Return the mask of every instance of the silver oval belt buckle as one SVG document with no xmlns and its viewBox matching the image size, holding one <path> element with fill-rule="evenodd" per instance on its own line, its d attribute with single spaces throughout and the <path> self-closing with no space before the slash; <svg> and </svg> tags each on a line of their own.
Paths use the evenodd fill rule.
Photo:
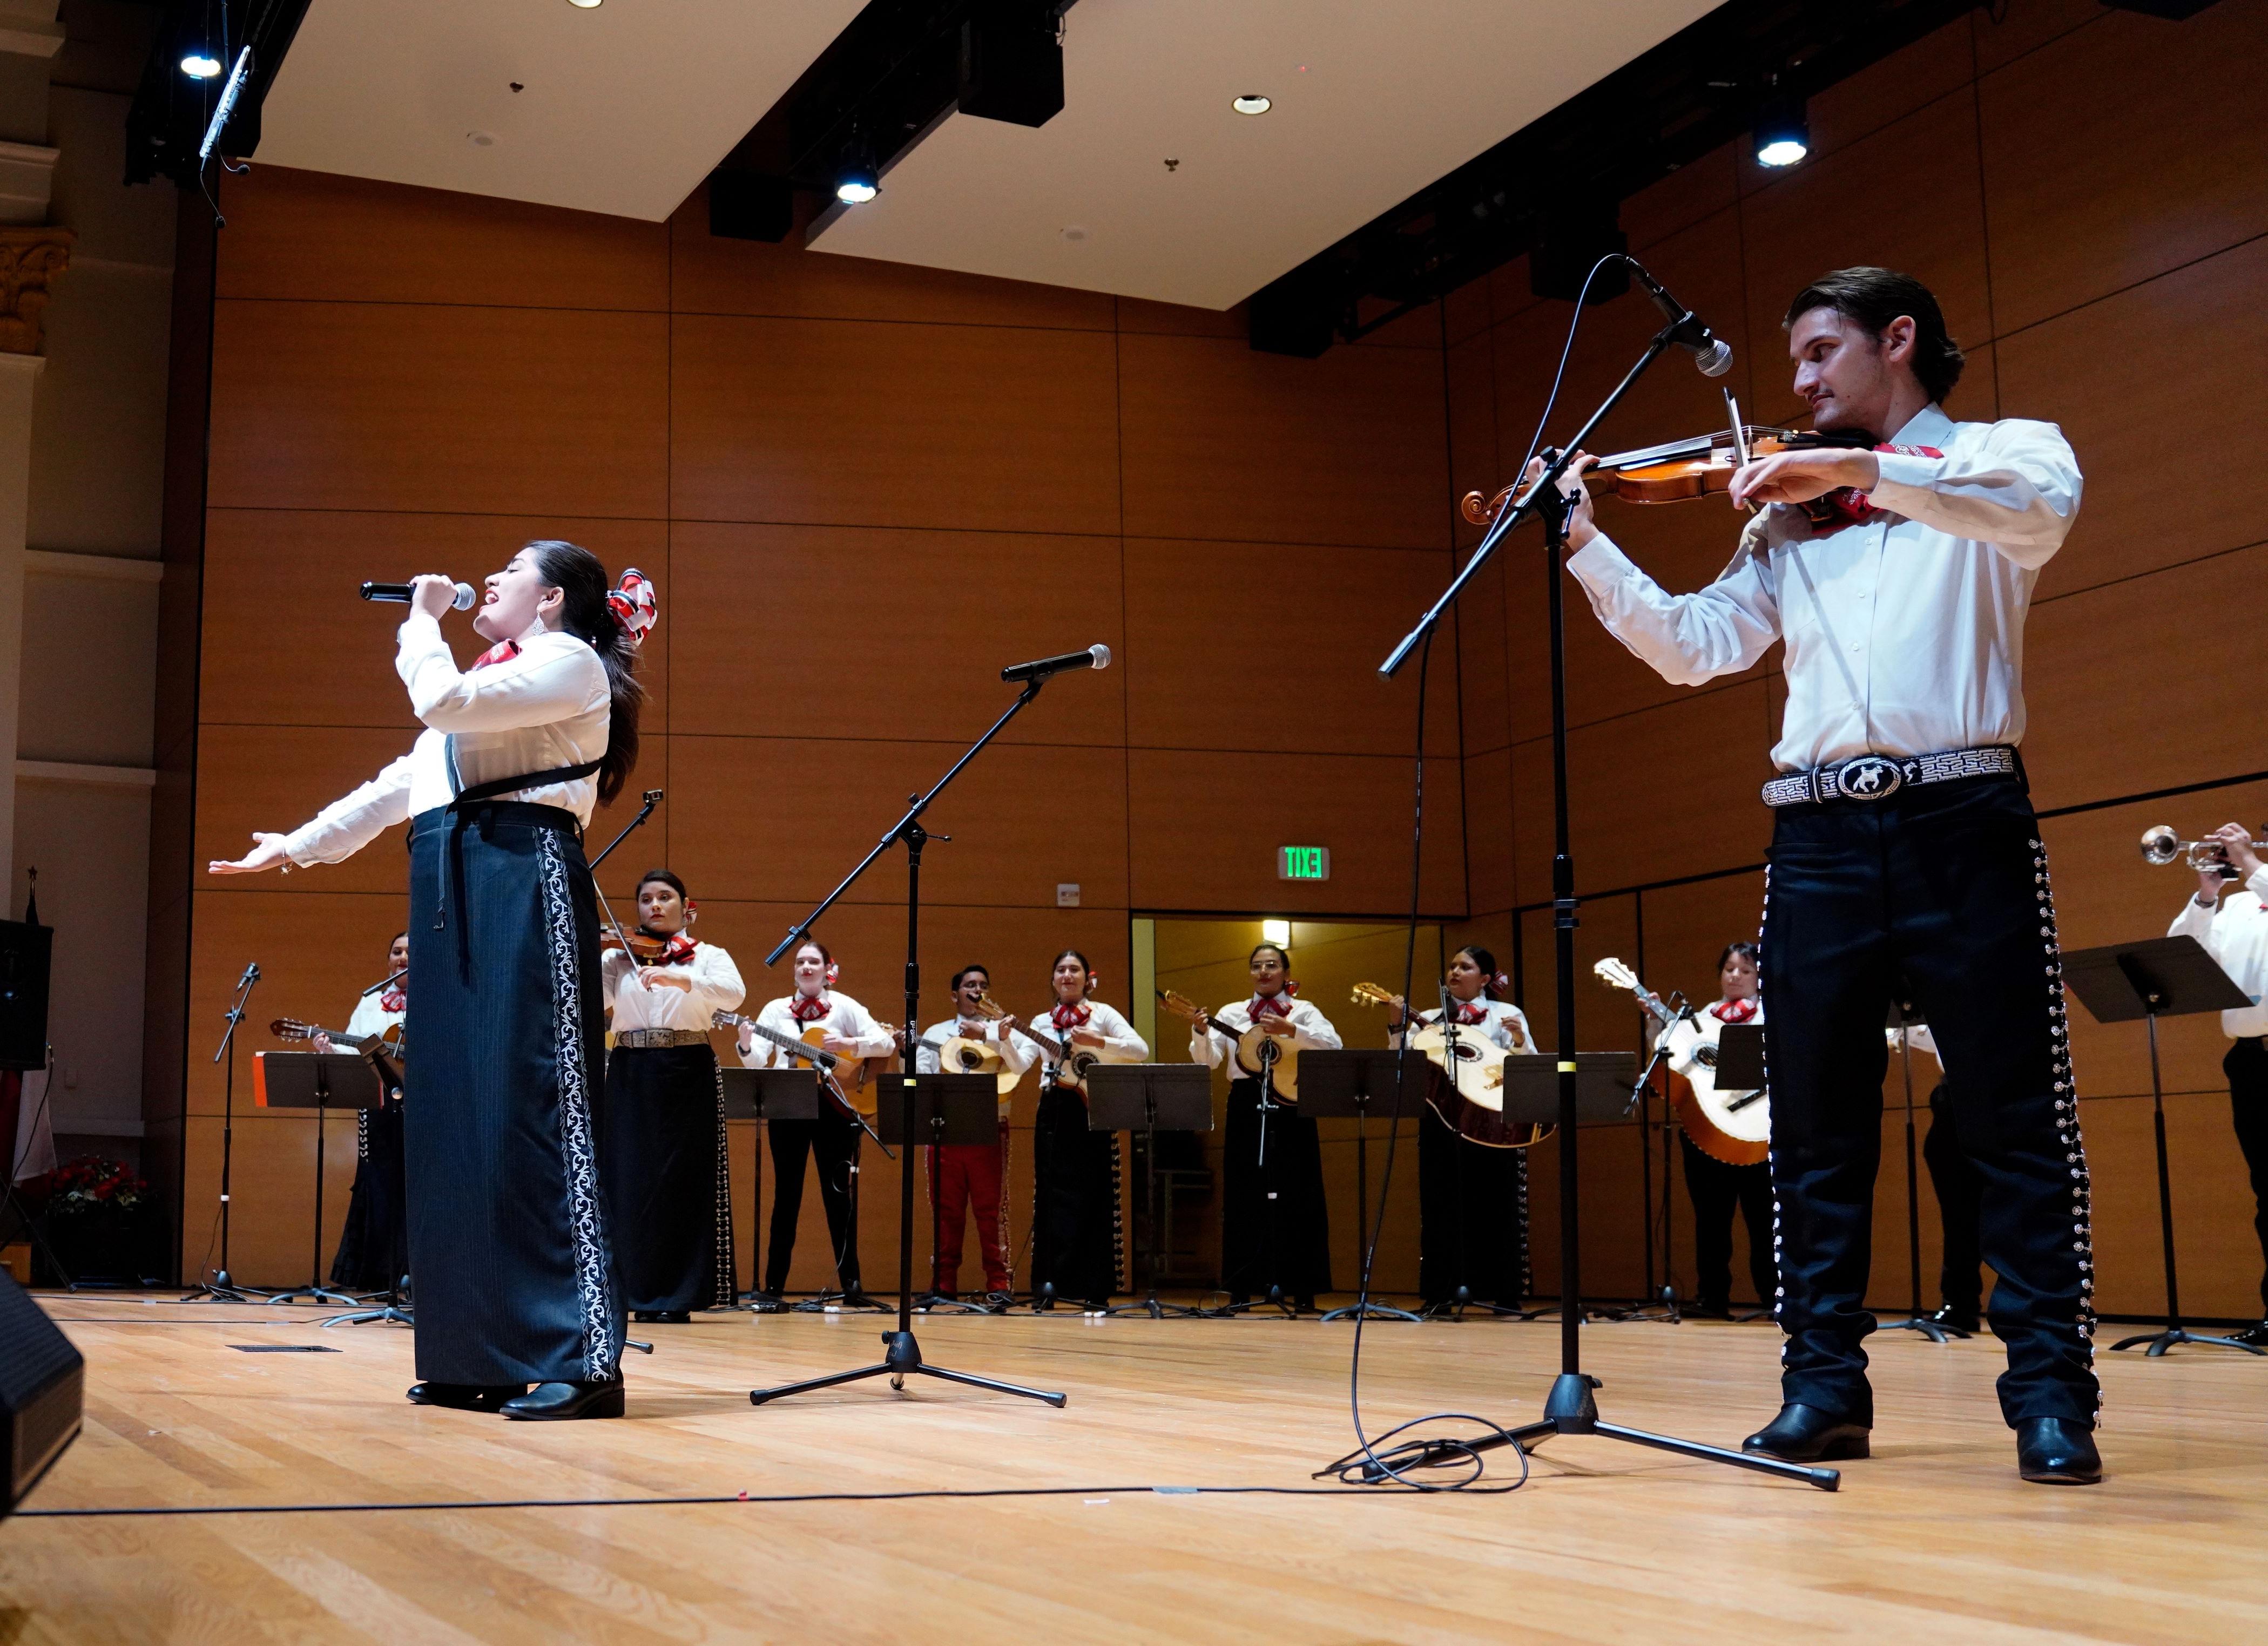
<svg viewBox="0 0 2268 1646">
<path fill-rule="evenodd" d="M 1854 800 L 1871 801 L 1886 797 L 1902 787 L 1904 780 L 1896 762 L 1886 758 L 1870 755 L 1852 760 L 1837 769 L 1833 775 L 1834 790 L 1839 797 Z"/>
</svg>

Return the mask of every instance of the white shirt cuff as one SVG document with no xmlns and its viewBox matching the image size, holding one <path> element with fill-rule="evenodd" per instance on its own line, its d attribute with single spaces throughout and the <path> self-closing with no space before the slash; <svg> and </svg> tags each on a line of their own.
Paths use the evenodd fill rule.
<svg viewBox="0 0 2268 1646">
<path fill-rule="evenodd" d="M 1947 459 L 1893 452 L 1876 453 L 1880 478 L 1869 495 L 1874 506 L 1911 517 L 1911 503 L 1933 495 L 1937 481 L 1944 471 Z"/>
<path fill-rule="evenodd" d="M 1565 562 L 1568 570 L 1588 588 L 1602 588 L 1618 581 L 1637 569 L 1635 566 L 1604 532 L 1599 532 L 1581 548 L 1571 555 Z"/>
</svg>

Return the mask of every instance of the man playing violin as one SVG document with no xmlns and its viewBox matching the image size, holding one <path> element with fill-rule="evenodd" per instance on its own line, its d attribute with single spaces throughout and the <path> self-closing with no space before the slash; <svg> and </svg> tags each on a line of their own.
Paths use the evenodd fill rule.
<svg viewBox="0 0 2268 1646">
<path fill-rule="evenodd" d="M 2026 727 L 2021 677 L 2023 619 L 2039 572 L 2072 529 L 2082 486 L 2074 454 L 2054 425 L 2024 419 L 1957 423 L 1941 408 L 1964 364 L 1933 295 L 1910 276 L 1859 267 L 1826 274 L 1796 295 L 1786 315 L 1796 392 L 1822 433 L 1861 436 L 1873 448 L 1787 451 L 1746 465 L 1732 481 L 1732 502 L 1754 510 L 1728 569 L 1697 593 L 1668 595 L 1600 530 L 1571 465 L 1568 563 L 1608 630 L 1673 684 L 1693 685 L 1748 669 L 1784 641 L 1787 704 L 1764 800 L 1775 812 L 1761 956 L 1780 1255 L 1778 1318 L 1785 1334 L 1782 1410 L 1744 1449 L 1802 1462 L 1867 1456 L 1874 1414 L 1862 1341 L 1875 1325 L 1864 1308 L 1886 1052 L 1881 1026 L 1898 974 L 1911 979 L 1941 1054 L 1963 1149 L 1983 1179 L 1982 1253 L 1999 1275 L 1988 1315 L 2008 1355 L 1999 1392 L 2024 1480 L 2062 1484 L 2098 1481 L 2089 1185 L 2079 1126 L 2045 853 L 2015 746 Z"/>
</svg>

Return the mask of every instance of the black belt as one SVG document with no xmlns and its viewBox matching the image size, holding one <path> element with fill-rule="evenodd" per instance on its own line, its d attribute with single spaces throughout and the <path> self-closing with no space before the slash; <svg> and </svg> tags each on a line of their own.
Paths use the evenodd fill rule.
<svg viewBox="0 0 2268 1646">
<path fill-rule="evenodd" d="M 1762 797 L 1769 807 L 1842 800 L 1867 803 L 1886 798 L 1903 788 L 1979 776 L 2021 776 L 2021 766 L 2015 749 L 2006 745 L 1901 757 L 1871 754 L 1775 778 L 1763 786 Z"/>
<path fill-rule="evenodd" d="M 452 815 L 445 867 L 437 893 L 435 931 L 446 929 L 446 914 L 451 891 L 454 890 L 460 908 L 463 907 L 463 864 L 460 838 L 472 810 L 504 794 L 541 786 L 575 781 L 597 772 L 604 758 L 486 782 L 457 790 L 446 809 Z M 445 745 L 446 771 L 453 790 L 459 778 L 453 737 L 451 733 Z M 470 968 L 469 936 L 466 922 L 460 920 L 458 946 L 460 967 Z"/>
</svg>

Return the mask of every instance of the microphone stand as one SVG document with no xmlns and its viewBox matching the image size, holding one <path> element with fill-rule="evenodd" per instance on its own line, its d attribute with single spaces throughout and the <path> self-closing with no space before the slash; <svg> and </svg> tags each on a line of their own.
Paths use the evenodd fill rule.
<svg viewBox="0 0 2268 1646">
<path fill-rule="evenodd" d="M 887 1376 L 894 1389 L 903 1390 L 908 1375 L 924 1375 L 961 1385 L 1042 1401 L 1059 1409 L 1067 1402 L 1067 1394 L 1036 1390 L 924 1363 L 912 1326 L 913 1272 L 912 1251 L 916 1159 L 915 1077 L 920 988 L 918 953 L 921 863 L 924 849 L 931 838 L 950 841 L 951 835 L 932 835 L 920 820 L 938 796 L 1038 694 L 1049 677 L 1038 674 L 1027 680 L 1013 702 L 926 792 L 909 797 L 909 810 L 838 885 L 765 957 L 770 967 L 802 942 L 820 919 L 892 846 L 903 844 L 908 857 L 907 948 L 902 1045 L 904 1072 L 898 1079 L 902 1119 L 902 1191 L 898 1251 L 900 1278 L 896 1329 L 881 1334 L 887 1354 L 881 1363 L 766 1389 L 750 1391 L 752 1405 L 879 1376 Z"/>
<path fill-rule="evenodd" d="M 222 1165 L 220 1189 L 220 1263 L 210 1282 L 201 1280 L 178 1301 L 184 1303 L 201 1301 L 242 1303 L 267 1300 L 236 1284 L 228 1268 L 232 1171 L 232 1112 L 234 1037 L 248 1007 L 248 1000 L 261 974 L 255 961 L 247 965 L 225 1017 L 227 1026 L 211 1062 L 217 1063 L 226 1058 Z"/>
<path fill-rule="evenodd" d="M 1596 1436 L 1808 1483 L 1831 1492 L 1839 1486 L 1839 1473 L 1631 1429 L 1602 1420 L 1594 1394 L 1600 1382 L 1582 1370 L 1579 1196 L 1574 930 L 1578 922 L 1568 801 L 1566 697 L 1563 586 L 1568 501 L 1561 496 L 1558 482 L 1587 438 L 1659 356 L 1679 341 L 1690 312 L 1657 332 L 1640 357 L 1563 450 L 1547 450 L 1545 472 L 1523 498 L 1505 507 L 1459 575 L 1379 670 L 1390 678 L 1421 643 L 1510 532 L 1530 518 L 1542 518 L 1545 535 L 1544 570 L 1549 621 L 1555 846 L 1553 866 L 1561 1243 L 1561 1369 L 1546 1399 L 1542 1420 L 1476 1439 L 1425 1443 L 1399 1468 L 1468 1466 L 1474 1453 L 1511 1443 L 1527 1451 L 1556 1436 Z M 1363 1465 L 1359 1478 L 1373 1484 L 1391 1478 L 1385 1466 L 1374 1460 Z"/>
</svg>

